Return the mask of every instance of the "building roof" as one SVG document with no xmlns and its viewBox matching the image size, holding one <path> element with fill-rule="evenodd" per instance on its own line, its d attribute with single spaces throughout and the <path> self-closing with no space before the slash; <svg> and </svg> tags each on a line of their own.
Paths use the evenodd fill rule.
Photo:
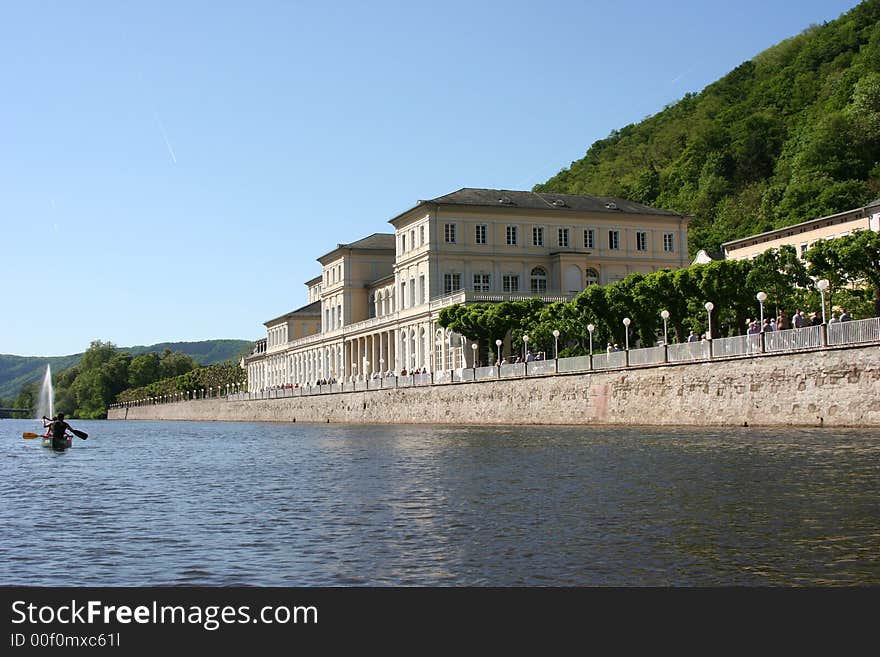
<svg viewBox="0 0 880 657">
<path fill-rule="evenodd" d="M 316 259 L 322 263 L 325 259 L 339 251 L 344 249 L 353 250 L 366 250 L 389 251 L 394 252 L 396 248 L 395 241 L 395 235 L 390 233 L 374 233 L 374 234 L 351 243 L 338 243 L 337 247 Z"/>
<path fill-rule="evenodd" d="M 388 233 L 375 233 L 369 236 L 348 244 L 338 244 L 337 248 L 357 249 L 366 250 L 375 249 L 382 250 L 395 250 L 395 235 Z"/>
<path fill-rule="evenodd" d="M 688 217 L 688 215 L 652 207 L 617 197 L 562 194 L 540 192 L 469 188 L 463 188 L 449 194 L 428 200 L 420 200 L 416 207 L 425 204 L 490 207 L 515 207 L 529 209 L 584 212 L 620 213 Z M 391 218 L 390 222 L 394 221 L 414 208 Z"/>
<path fill-rule="evenodd" d="M 813 219 L 764 232 L 729 241 L 721 244 L 722 249 L 726 252 L 729 246 L 739 244 L 750 240 L 767 241 L 774 239 L 793 229 L 799 229 L 803 228 L 808 229 L 814 224 L 818 224 L 825 221 L 842 220 L 848 221 L 854 219 L 867 217 L 867 210 L 880 206 L 880 199 L 876 199 L 862 206 L 842 212 Z M 846 215 L 856 215 L 850 218 Z"/>
<path fill-rule="evenodd" d="M 280 316 L 269 320 L 263 323 L 267 326 L 283 320 L 298 318 L 302 318 L 321 317 L 321 301 L 316 301 Z"/>
<path fill-rule="evenodd" d="M 305 285 L 311 287 L 311 286 L 322 282 L 323 278 L 323 276 L 319 274 L 319 275 L 308 281 L 306 281 Z"/>
</svg>

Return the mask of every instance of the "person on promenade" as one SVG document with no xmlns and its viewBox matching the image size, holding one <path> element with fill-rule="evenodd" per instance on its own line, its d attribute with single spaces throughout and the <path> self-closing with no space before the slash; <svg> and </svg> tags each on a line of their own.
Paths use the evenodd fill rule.
<svg viewBox="0 0 880 657">
<path fill-rule="evenodd" d="M 852 320 L 852 316 L 843 308 L 841 308 L 841 314 L 839 320 L 841 322 L 850 321 Z"/>
<path fill-rule="evenodd" d="M 836 323 L 839 321 L 836 312 L 832 312 L 831 315 L 830 319 L 828 321 L 829 324 Z"/>
<path fill-rule="evenodd" d="M 777 326 L 777 330 L 786 330 L 789 328 L 789 324 L 787 318 L 784 313 L 780 312 L 777 318 L 776 322 Z"/>
<path fill-rule="evenodd" d="M 810 322 L 811 326 L 818 326 L 822 325 L 822 318 L 819 312 L 815 311 L 812 316 Z"/>
<path fill-rule="evenodd" d="M 698 338 L 694 332 L 692 328 L 689 334 L 687 340 L 688 343 L 693 343 L 698 342 Z"/>
<path fill-rule="evenodd" d="M 769 330 L 772 331 L 776 331 L 777 329 L 777 324 L 775 318 L 771 318 L 769 321 Z"/>
</svg>

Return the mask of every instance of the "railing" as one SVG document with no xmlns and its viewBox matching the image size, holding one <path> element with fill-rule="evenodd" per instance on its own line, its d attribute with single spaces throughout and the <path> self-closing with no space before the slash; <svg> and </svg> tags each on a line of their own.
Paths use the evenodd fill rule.
<svg viewBox="0 0 880 657">
<path fill-rule="evenodd" d="M 709 358 L 709 341 L 703 342 L 694 342 L 669 345 L 667 351 L 667 356 L 668 362 L 683 362 L 697 360 L 703 360 Z"/>
<path fill-rule="evenodd" d="M 712 349 L 714 358 L 732 357 L 756 354 L 761 352 L 761 341 L 762 339 L 760 334 L 745 335 L 713 340 Z"/>
<path fill-rule="evenodd" d="M 115 404 L 110 408 L 130 407 L 218 398 L 234 401 L 283 398 L 403 387 L 424 386 L 515 378 L 612 369 L 623 369 L 629 366 L 659 365 L 729 358 L 758 357 L 766 353 L 787 353 L 830 346 L 853 345 L 867 343 L 880 343 L 880 318 L 831 323 L 827 327 L 817 326 L 724 338 L 707 341 L 659 346 L 583 356 L 508 364 L 497 367 L 463 368 L 423 374 L 408 375 L 310 386 L 280 387 L 257 392 L 233 392 L 224 395 L 221 388 L 193 391 L 193 398 L 187 392 Z"/>
<path fill-rule="evenodd" d="M 794 351 L 813 348 L 822 346 L 822 326 L 811 326 L 803 328 L 775 331 L 764 333 L 765 347 L 765 352 Z"/>
<path fill-rule="evenodd" d="M 880 318 L 870 318 L 872 319 L 846 321 L 844 322 L 834 322 L 828 325 L 828 345 L 834 345 L 851 344 L 865 342 L 880 341 Z"/>
<path fill-rule="evenodd" d="M 630 351 L 629 362 L 630 366 L 637 365 L 644 365 L 660 363 L 664 362 L 664 346 L 654 347 L 632 350 Z"/>
</svg>

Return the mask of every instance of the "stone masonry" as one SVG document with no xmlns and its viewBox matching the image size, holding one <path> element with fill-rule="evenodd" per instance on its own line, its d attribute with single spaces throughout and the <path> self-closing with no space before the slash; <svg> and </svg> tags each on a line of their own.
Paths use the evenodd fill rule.
<svg viewBox="0 0 880 657">
<path fill-rule="evenodd" d="M 109 419 L 196 420 L 387 424 L 420 423 L 457 424 L 559 424 L 737 426 L 825 426 L 880 427 L 880 346 L 875 345 L 694 363 L 431 386 L 351 392 L 277 399 L 234 401 L 211 399 L 110 410 Z"/>
</svg>

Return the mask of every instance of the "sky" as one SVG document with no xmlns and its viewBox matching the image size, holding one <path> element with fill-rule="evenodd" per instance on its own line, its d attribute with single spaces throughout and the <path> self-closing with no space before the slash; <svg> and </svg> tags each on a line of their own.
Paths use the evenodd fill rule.
<svg viewBox="0 0 880 657">
<path fill-rule="evenodd" d="M 704 87 L 768 47 L 813 25 L 832 20 L 858 4 L 855 0 L 621 1 L 388 2 L 204 1 L 98 2 L 5 2 L 0 9 L 0 253 L 5 282 L 0 309 L 0 353 L 43 357 L 81 353 L 96 339 L 122 346 L 227 338 L 253 340 L 266 335 L 263 322 L 308 303 L 305 282 L 321 273 L 317 258 L 341 244 L 393 229 L 387 220 L 418 203 L 466 187 L 528 190 L 583 156 L 591 143 Z"/>
</svg>

